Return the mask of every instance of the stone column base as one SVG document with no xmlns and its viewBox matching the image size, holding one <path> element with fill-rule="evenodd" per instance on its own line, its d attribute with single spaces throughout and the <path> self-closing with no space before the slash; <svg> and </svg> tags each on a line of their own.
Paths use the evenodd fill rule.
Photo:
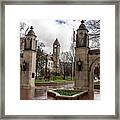
<svg viewBox="0 0 120 120">
<path fill-rule="evenodd" d="M 30 100 L 34 98 L 35 94 L 35 87 L 25 86 L 21 86 L 20 89 L 20 100 Z"/>
</svg>

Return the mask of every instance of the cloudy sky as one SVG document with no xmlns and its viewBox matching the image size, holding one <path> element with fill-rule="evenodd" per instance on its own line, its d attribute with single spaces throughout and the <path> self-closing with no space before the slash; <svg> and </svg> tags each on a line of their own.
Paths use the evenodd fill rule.
<svg viewBox="0 0 120 120">
<path fill-rule="evenodd" d="M 80 24 L 80 20 L 22 20 L 19 22 L 25 22 L 26 24 L 25 30 L 28 26 L 30 26 L 28 27 L 33 26 L 35 34 L 37 35 L 37 38 L 38 42 L 43 42 L 45 45 L 45 47 L 43 48 L 45 52 L 49 53 L 51 52 L 52 54 L 53 46 L 52 48 L 53 43 L 57 37 L 59 42 L 60 42 L 60 47 L 61 45 L 60 50 L 62 52 L 69 51 L 73 38 L 73 26 L 75 31 L 76 30 L 77 30 Z M 22 32 L 24 32 L 23 30 Z"/>
</svg>

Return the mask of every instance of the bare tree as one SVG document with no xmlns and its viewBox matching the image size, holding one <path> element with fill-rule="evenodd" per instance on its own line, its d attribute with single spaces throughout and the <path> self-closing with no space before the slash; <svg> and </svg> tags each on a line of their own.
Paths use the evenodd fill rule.
<svg viewBox="0 0 120 120">
<path fill-rule="evenodd" d="M 64 78 L 63 78 L 64 80 L 66 75 L 69 76 L 71 75 L 72 77 L 72 67 L 73 57 L 70 51 L 65 51 L 67 52 L 62 52 L 61 55 L 61 60 L 63 64 L 63 72 Z"/>
<path fill-rule="evenodd" d="M 29 28 L 29 26 L 24 22 L 20 22 L 20 37 L 21 37 L 25 36 Z"/>
<path fill-rule="evenodd" d="M 84 20 L 85 22 L 85 24 L 87 28 L 89 31 L 89 46 L 91 49 L 95 49 L 98 48 L 99 50 L 100 46 L 100 20 Z M 73 28 L 74 28 L 78 29 L 78 25 L 77 28 L 75 22 L 81 22 L 81 20 L 73 20 Z M 73 31 L 73 42 L 75 38 L 74 36 L 74 32 L 75 32 L 77 31 Z"/>
<path fill-rule="evenodd" d="M 88 20 L 90 21 L 86 21 L 86 27 L 88 28 L 89 32 L 89 41 L 90 45 L 88 46 L 92 49 L 94 49 L 98 48 L 99 50 L 100 46 L 100 20 Z"/>
</svg>

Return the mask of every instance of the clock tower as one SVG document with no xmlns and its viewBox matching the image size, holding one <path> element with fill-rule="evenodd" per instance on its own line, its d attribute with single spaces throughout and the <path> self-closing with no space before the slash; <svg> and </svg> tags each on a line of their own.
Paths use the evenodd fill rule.
<svg viewBox="0 0 120 120">
<path fill-rule="evenodd" d="M 56 39 L 53 44 L 53 73 L 57 75 L 58 74 L 60 73 L 60 65 L 59 61 L 60 53 L 60 44 L 57 38 Z"/>
</svg>

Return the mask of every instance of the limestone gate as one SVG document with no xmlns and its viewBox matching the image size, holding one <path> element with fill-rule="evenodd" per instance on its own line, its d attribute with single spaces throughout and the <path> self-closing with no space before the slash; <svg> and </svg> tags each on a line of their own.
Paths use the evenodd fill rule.
<svg viewBox="0 0 120 120">
<path fill-rule="evenodd" d="M 89 45 L 89 36 L 88 31 L 84 23 L 84 21 L 81 21 L 81 23 L 78 29 L 77 30 L 76 40 L 75 55 L 75 75 L 74 79 L 75 83 L 75 88 L 88 89 L 89 91 L 93 91 L 93 86 L 94 72 L 95 68 L 99 66 L 100 64 L 100 49 L 90 50 Z M 21 78 L 20 82 L 22 87 L 26 87 L 31 88 L 29 87 L 34 87 L 35 76 L 36 60 L 36 49 L 37 45 L 36 36 L 33 30 L 33 27 L 31 27 L 30 30 L 26 36 L 20 40 L 21 48 L 22 51 L 21 52 L 20 62 L 21 66 L 20 75 Z M 60 49 L 60 45 L 57 39 L 56 40 L 53 45 L 53 56 L 60 52 L 59 47 Z M 54 61 L 55 61 L 54 68 L 55 71 L 59 72 L 59 60 L 58 55 L 57 57 L 53 57 Z M 56 51 L 56 45 L 58 49 Z"/>
</svg>

